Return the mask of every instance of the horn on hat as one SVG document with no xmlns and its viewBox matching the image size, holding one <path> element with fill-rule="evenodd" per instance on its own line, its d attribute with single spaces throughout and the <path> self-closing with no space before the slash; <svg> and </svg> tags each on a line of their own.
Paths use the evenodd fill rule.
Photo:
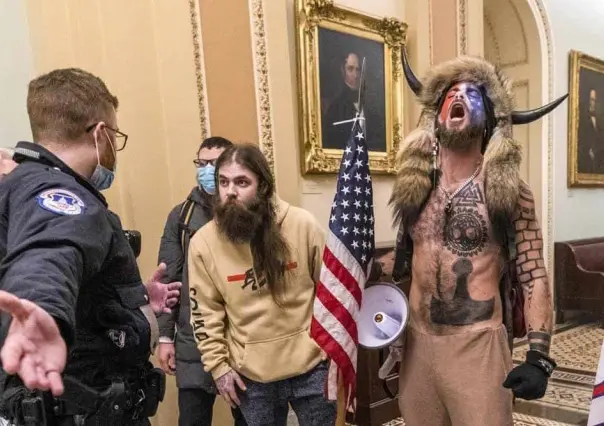
<svg viewBox="0 0 604 426">
<path fill-rule="evenodd" d="M 402 50 L 402 64 L 405 76 L 408 84 L 417 97 L 419 96 L 423 88 L 422 84 L 417 78 L 413 72 L 407 58 L 406 50 L 404 47 Z"/>
<path fill-rule="evenodd" d="M 512 124 L 517 125 L 522 124 L 526 124 L 530 123 L 539 119 L 557 107 L 561 102 L 567 98 L 568 94 L 562 96 L 548 104 L 541 107 L 530 110 L 524 111 L 513 111 L 511 115 L 512 119 Z"/>
<path fill-rule="evenodd" d="M 568 94 L 566 94 L 548 104 L 541 107 L 525 111 L 513 111 L 511 115 L 511 120 L 513 125 L 528 124 L 541 118 L 550 112 L 562 103 L 568 96 Z M 416 96 L 420 96 L 423 89 L 423 85 L 416 77 L 409 63 L 405 47 L 402 50 L 402 64 L 405 76 L 408 84 Z"/>
</svg>

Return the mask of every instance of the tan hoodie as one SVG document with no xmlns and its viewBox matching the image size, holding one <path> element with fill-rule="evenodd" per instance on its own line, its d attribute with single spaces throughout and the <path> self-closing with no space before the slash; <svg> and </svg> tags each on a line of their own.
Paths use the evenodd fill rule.
<svg viewBox="0 0 604 426">
<path fill-rule="evenodd" d="M 326 234 L 309 212 L 277 200 L 277 220 L 281 227 L 282 234 L 290 246 L 292 258 L 288 266 L 291 273 L 285 275 L 290 277 L 280 307 L 275 303 L 266 285 L 259 285 L 258 278 L 261 271 L 254 271 L 251 253 L 249 244 L 234 244 L 218 233 L 215 221 L 209 222 L 196 233 L 190 243 L 188 261 L 191 304 L 191 322 L 198 347 L 201 353 L 205 369 L 217 379 L 232 369 L 252 380 L 265 383 L 300 375 L 315 367 L 322 360 L 322 352 L 309 334 L 316 283 L 319 277 Z"/>
</svg>

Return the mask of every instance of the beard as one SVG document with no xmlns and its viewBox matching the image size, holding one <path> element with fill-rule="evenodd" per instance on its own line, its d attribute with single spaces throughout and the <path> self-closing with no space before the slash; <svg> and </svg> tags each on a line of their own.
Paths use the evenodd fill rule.
<svg viewBox="0 0 604 426">
<path fill-rule="evenodd" d="M 447 129 L 445 125 L 439 126 L 439 134 L 438 139 L 442 147 L 454 151 L 465 151 L 471 148 L 475 144 L 477 139 L 478 139 L 482 145 L 482 138 L 484 130 L 484 126 L 481 124 L 470 124 L 465 128 L 461 130 L 452 129 L 454 130 Z"/>
<path fill-rule="evenodd" d="M 215 207 L 215 219 L 219 232 L 233 243 L 249 243 L 253 260 L 253 266 L 257 274 L 261 276 L 259 282 L 265 282 L 275 302 L 280 305 L 287 283 L 287 265 L 291 258 L 291 252 L 288 244 L 281 232 L 281 225 L 277 222 L 275 209 L 271 202 L 267 200 L 263 201 L 256 198 L 246 205 L 235 202 L 228 201 Z"/>
<path fill-rule="evenodd" d="M 228 200 L 223 203 L 216 203 L 214 210 L 214 215 L 218 230 L 222 234 L 230 241 L 234 243 L 249 243 L 259 231 L 265 219 L 268 215 L 268 206 L 266 202 L 261 202 L 257 197 L 246 205 L 234 201 Z"/>
</svg>

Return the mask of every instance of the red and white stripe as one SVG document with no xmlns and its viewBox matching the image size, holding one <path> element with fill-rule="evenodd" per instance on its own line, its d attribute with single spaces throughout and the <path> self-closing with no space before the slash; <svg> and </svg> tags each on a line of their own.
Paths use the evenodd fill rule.
<svg viewBox="0 0 604 426">
<path fill-rule="evenodd" d="M 341 375 L 343 380 L 347 408 L 355 406 L 357 359 L 358 333 L 356 322 L 362 301 L 362 291 L 367 279 L 367 275 L 347 248 L 333 233 L 329 232 L 323 255 L 323 263 L 320 275 L 320 279 L 316 287 L 316 295 L 314 303 L 314 312 L 311 327 L 311 335 L 331 360 L 327 384 L 327 398 L 331 400 L 337 400 L 338 386 L 338 376 Z"/>
<path fill-rule="evenodd" d="M 594 385 L 587 426 L 600 426 L 604 425 L 604 343 L 603 341 L 601 348 L 600 356 L 597 370 Z"/>
</svg>

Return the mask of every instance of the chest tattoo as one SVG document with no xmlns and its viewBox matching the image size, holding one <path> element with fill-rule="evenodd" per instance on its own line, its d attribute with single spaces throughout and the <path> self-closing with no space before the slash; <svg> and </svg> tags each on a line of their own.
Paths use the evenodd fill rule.
<svg viewBox="0 0 604 426">
<path fill-rule="evenodd" d="M 478 206 L 484 204 L 484 198 L 479 186 L 474 183 L 470 183 L 464 190 L 460 192 L 453 208 L 451 212 L 447 214 L 443 238 L 445 247 L 452 253 L 458 256 L 465 257 L 471 257 L 476 255 L 484 249 L 488 238 L 488 231 L 486 221 L 479 211 Z"/>
<path fill-rule="evenodd" d="M 468 288 L 468 277 L 471 273 L 473 269 L 471 261 L 465 258 L 459 258 L 453 265 L 452 269 L 456 277 L 456 286 L 452 299 L 447 301 L 441 298 L 432 297 L 430 305 L 430 316 L 431 320 L 434 324 L 457 326 L 469 325 L 490 319 L 494 313 L 495 297 L 485 301 L 478 301 L 471 298 Z M 441 285 L 440 278 L 440 273 L 437 276 L 437 287 L 439 294 Z"/>
<path fill-rule="evenodd" d="M 438 297 L 432 296 L 430 303 L 430 319 L 434 324 L 456 326 L 469 325 L 490 319 L 494 313 L 495 297 L 485 301 L 478 301 L 471 298 L 468 287 L 469 277 L 474 268 L 470 258 L 480 254 L 484 249 L 488 241 L 489 235 L 486 220 L 479 210 L 480 206 L 484 205 L 484 196 L 479 185 L 472 182 L 459 192 L 453 203 L 453 208 L 446 215 L 444 223 L 443 239 L 444 247 L 458 258 L 452 265 L 452 271 L 455 277 L 455 286 L 452 297 L 446 297 L 443 290 L 442 275 L 439 267 L 436 272 L 436 292 Z"/>
</svg>

